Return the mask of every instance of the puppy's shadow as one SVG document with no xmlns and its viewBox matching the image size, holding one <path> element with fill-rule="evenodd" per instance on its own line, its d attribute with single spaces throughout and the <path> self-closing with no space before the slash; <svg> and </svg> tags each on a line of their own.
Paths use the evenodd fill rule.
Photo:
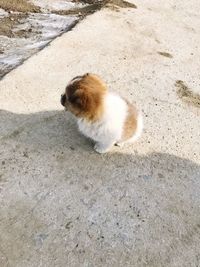
<svg viewBox="0 0 200 267">
<path fill-rule="evenodd" d="M 73 117 L 68 112 L 60 111 L 46 111 L 34 113 L 26 114 L 17 114 L 4 110 L 0 110 L 0 134 L 1 140 L 5 142 L 14 141 L 19 144 L 35 148 L 39 146 L 40 150 L 45 150 L 54 147 L 54 149 L 59 148 L 65 149 L 69 148 L 73 150 L 77 147 L 90 150 L 91 148 L 91 141 L 85 138 L 78 132 L 76 123 Z"/>
</svg>

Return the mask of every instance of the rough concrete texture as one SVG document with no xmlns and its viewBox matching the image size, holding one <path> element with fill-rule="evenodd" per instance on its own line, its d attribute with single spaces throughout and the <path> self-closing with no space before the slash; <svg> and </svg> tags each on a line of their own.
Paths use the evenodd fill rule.
<svg viewBox="0 0 200 267">
<path fill-rule="evenodd" d="M 176 81 L 180 80 L 196 94 L 200 93 L 200 66 L 199 62 L 200 48 L 200 21 L 199 0 L 183 1 L 136 0 L 137 9 L 122 9 L 118 12 L 106 9 L 88 17 L 71 31 L 56 39 L 50 46 L 31 58 L 4 78 L 0 84 L 0 133 L 1 137 L 0 146 L 0 204 L 0 266 L 23 267 L 108 266 L 195 267 L 200 266 L 200 111 L 197 105 L 193 106 L 192 95 L 189 103 L 177 93 Z M 92 144 L 78 133 L 74 122 L 69 114 L 65 113 L 59 103 L 60 95 L 69 79 L 75 75 L 89 71 L 100 74 L 107 82 L 111 89 L 136 102 L 143 109 L 145 129 L 142 139 L 133 145 L 122 148 L 113 148 L 112 152 L 105 155 L 97 155 L 92 148 Z"/>
</svg>

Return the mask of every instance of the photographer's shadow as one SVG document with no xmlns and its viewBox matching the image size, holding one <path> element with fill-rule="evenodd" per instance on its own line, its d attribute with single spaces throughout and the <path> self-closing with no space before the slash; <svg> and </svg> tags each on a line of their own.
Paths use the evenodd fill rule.
<svg viewBox="0 0 200 267">
<path fill-rule="evenodd" d="M 133 153 L 131 147 L 126 154 L 123 149 L 115 148 L 109 154 L 101 155 L 94 152 L 90 142 L 78 133 L 76 124 L 69 114 L 62 111 L 47 111 L 29 114 L 16 114 L 1 110 L 0 115 L 0 148 L 7 153 L 0 153 L 3 157 L 5 175 L 9 174 L 9 182 L 4 185 L 8 188 L 16 178 L 27 186 L 27 193 L 31 189 L 37 193 L 48 188 L 58 188 L 68 193 L 61 194 L 53 192 L 57 203 L 66 203 L 62 208 L 70 203 L 73 217 L 80 217 L 80 208 L 87 225 L 87 215 L 100 212 L 103 217 L 111 234 L 114 227 L 109 222 L 120 225 L 125 225 L 129 234 L 121 239 L 118 228 L 114 228 L 116 233 L 115 239 L 120 243 L 126 242 L 131 247 L 136 237 L 144 243 L 149 255 L 154 259 L 155 267 L 160 260 L 159 255 L 155 255 L 154 247 L 152 243 L 156 240 L 158 247 L 162 248 L 161 255 L 175 258 L 174 253 L 181 253 L 182 256 L 187 255 L 188 248 L 199 244 L 199 233 L 200 229 L 199 222 L 200 166 L 193 161 L 165 153 L 152 153 L 144 155 Z M 54 207 L 55 199 L 47 195 L 46 200 L 48 207 Z M 162 240 L 171 240 L 169 244 L 162 243 Z M 15 158 L 13 162 L 10 157 Z"/>
</svg>

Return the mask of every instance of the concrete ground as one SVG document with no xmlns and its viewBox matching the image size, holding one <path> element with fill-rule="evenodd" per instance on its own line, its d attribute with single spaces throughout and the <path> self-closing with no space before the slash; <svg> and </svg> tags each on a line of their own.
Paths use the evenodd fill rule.
<svg viewBox="0 0 200 267">
<path fill-rule="evenodd" d="M 118 11 L 107 8 L 88 17 L 71 31 L 58 38 L 45 49 L 6 76 L 0 83 L 0 233 L 0 267 L 77 267 L 108 266 L 195 267 L 200 266 L 200 106 L 199 98 L 200 88 L 200 21 L 199 0 L 179 0 L 161 1 L 135 0 L 138 9 L 122 9 Z M 92 144 L 78 133 L 74 122 L 70 115 L 64 112 L 59 102 L 60 96 L 68 80 L 74 76 L 89 71 L 100 74 L 105 80 L 110 88 L 126 97 L 131 101 L 136 101 L 143 111 L 145 128 L 142 138 L 134 145 L 121 148 L 116 147 L 107 155 L 98 155 L 93 151 Z"/>
</svg>

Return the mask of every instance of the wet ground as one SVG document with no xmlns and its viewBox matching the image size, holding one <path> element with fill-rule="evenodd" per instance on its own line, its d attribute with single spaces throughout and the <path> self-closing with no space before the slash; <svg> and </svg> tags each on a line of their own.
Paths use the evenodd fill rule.
<svg viewBox="0 0 200 267">
<path fill-rule="evenodd" d="M 74 11 L 78 8 L 80 8 L 87 5 L 86 4 L 70 2 L 68 1 L 44 1 L 33 1 L 33 5 L 37 8 L 33 9 L 32 7 L 21 9 L 25 11 L 20 12 L 14 6 L 8 7 L 8 10 L 0 9 L 0 78 L 1 78 L 16 66 L 48 44 L 54 38 L 62 33 L 67 31 L 73 27 L 83 15 L 79 12 L 74 12 L 74 14 L 68 16 L 56 14 L 60 11 L 73 9 Z M 4 5 L 0 1 L 0 7 L 5 7 Z"/>
<path fill-rule="evenodd" d="M 72 28 L 87 15 L 92 13 L 106 5 L 110 8 L 129 7 L 137 8 L 134 4 L 133 4 L 119 0 L 110 1 L 104 0 L 99 1 L 97 0 L 68 1 L 64 0 L 46 0 L 42 1 L 38 0 L 34 0 L 30 3 L 25 0 L 15 1 L 17 0 L 11 1 L 0 0 L 0 79 L 11 70 L 35 53 L 44 47 L 56 37 Z"/>
</svg>

